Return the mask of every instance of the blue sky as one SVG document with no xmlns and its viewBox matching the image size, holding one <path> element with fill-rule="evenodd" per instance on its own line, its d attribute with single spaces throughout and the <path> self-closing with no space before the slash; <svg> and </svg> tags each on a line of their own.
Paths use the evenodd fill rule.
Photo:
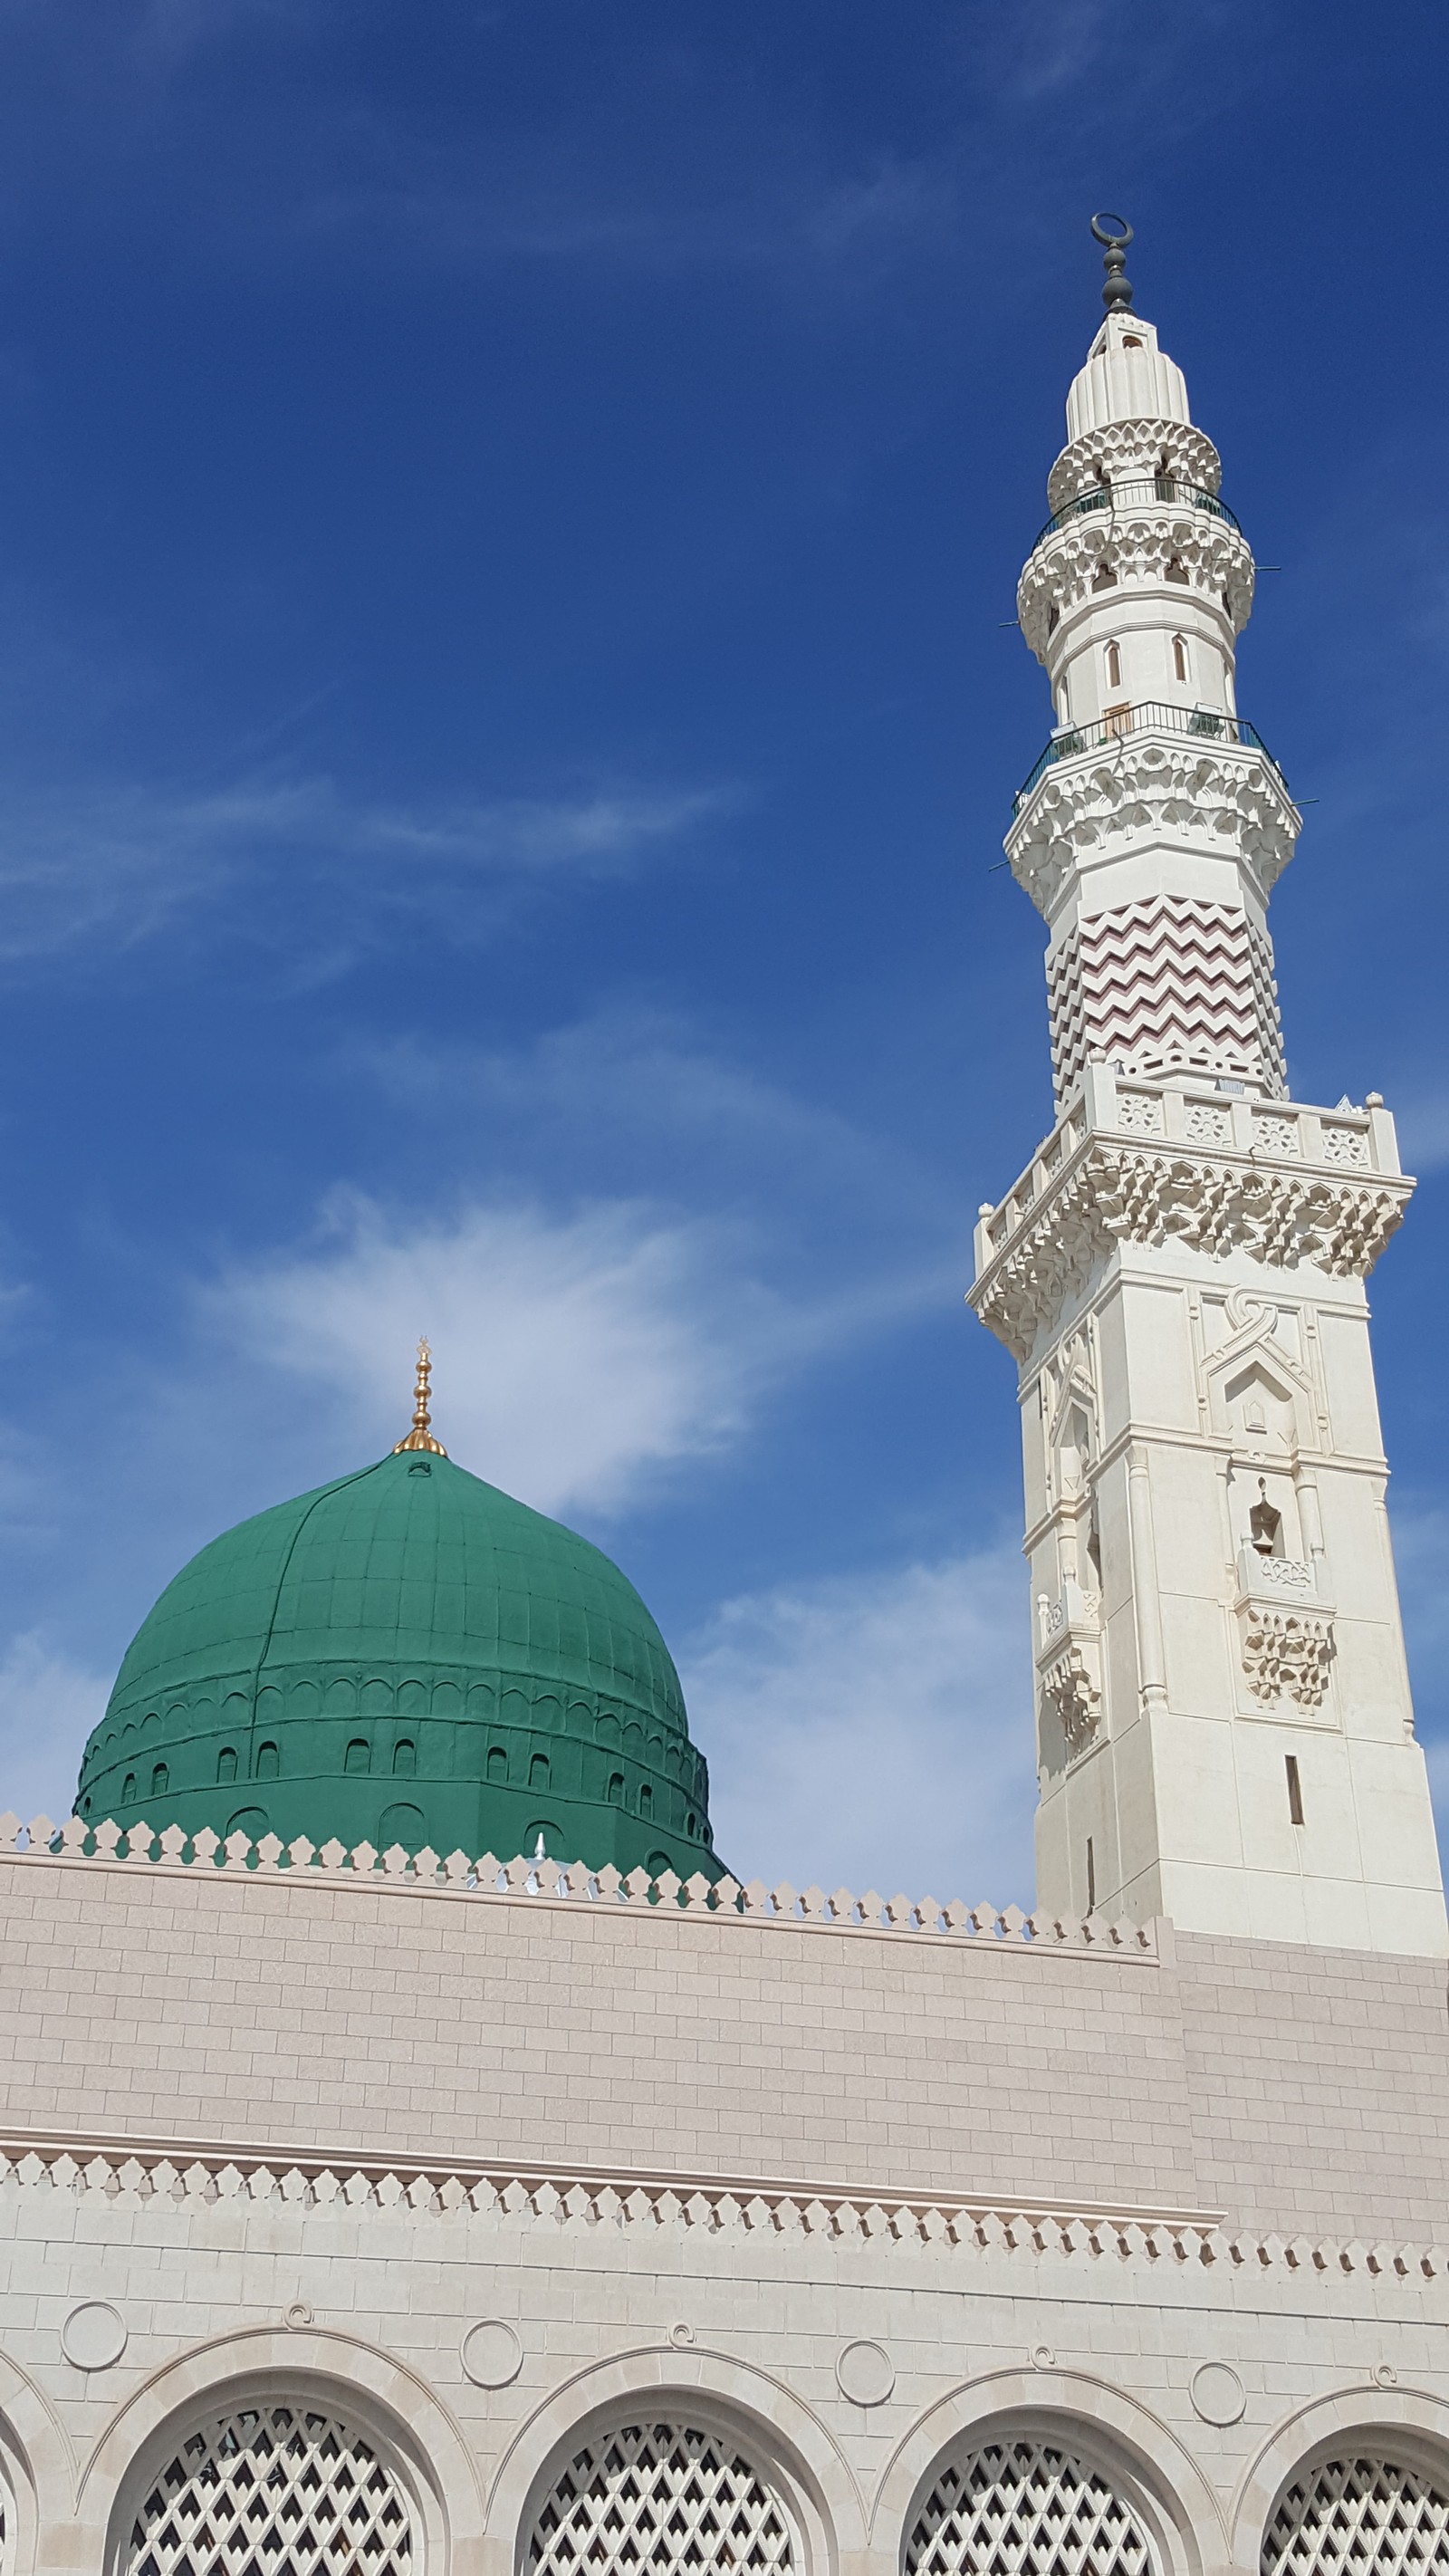
<svg viewBox="0 0 1449 2576">
<path fill-rule="evenodd" d="M 79 1746 L 139 1617 L 187 1553 L 231 1520 L 375 1455 L 405 1428 L 412 1341 L 433 1335 L 439 1431 L 461 1461 L 590 1532 L 636 1579 L 675 1648 L 714 1778 L 717 1838 L 741 1873 L 1027 1900 L 1032 1776 L 1013 1368 L 963 1308 L 972 1211 L 1012 1180 L 1050 1120 L 1040 923 L 997 861 L 1011 793 L 1047 732 L 1045 683 L 1007 621 L 1101 283 L 1086 218 L 1107 204 L 1138 226 L 1130 272 L 1225 459 L 1224 487 L 1265 564 L 1238 694 L 1310 805 L 1273 917 L 1294 1090 L 1312 1100 L 1386 1093 L 1423 1186 L 1372 1286 L 1395 1514 L 1424 1734 L 1447 1745 L 1445 1395 L 1432 1369 L 1449 1234 L 1443 834 L 1446 13 L 1439 6 L 1083 0 L 794 0 L 752 11 L 702 1 L 0 0 L 0 1315 L 6 1339 L 0 1473 L 0 1804 L 66 1813 Z"/>
</svg>

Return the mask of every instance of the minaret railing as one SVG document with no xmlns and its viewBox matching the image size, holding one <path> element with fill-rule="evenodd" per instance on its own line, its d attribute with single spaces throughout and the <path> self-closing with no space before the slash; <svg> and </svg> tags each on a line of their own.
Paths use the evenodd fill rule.
<svg viewBox="0 0 1449 2576">
<path fill-rule="evenodd" d="M 1134 733 L 1152 731 L 1226 742 L 1261 752 L 1287 792 L 1287 783 L 1280 766 L 1253 725 L 1245 719 L 1218 709 L 1190 707 L 1163 702 L 1145 702 L 1117 708 L 1100 718 L 1061 728 L 1049 741 L 1015 795 L 1012 810 L 1015 818 L 1047 770 L 1061 761 L 1110 748 Z"/>
<path fill-rule="evenodd" d="M 1033 541 L 1032 554 L 1052 535 L 1082 515 L 1147 503 L 1191 506 L 1223 521 L 1241 535 L 1241 527 L 1234 512 L 1217 496 L 1181 478 L 1163 473 L 1151 477 L 1125 479 L 1110 486 L 1097 486 L 1073 498 L 1050 517 Z"/>
</svg>

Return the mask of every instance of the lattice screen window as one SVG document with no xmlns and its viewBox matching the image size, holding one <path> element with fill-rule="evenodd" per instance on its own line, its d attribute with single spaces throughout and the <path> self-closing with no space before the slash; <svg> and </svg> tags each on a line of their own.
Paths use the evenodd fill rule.
<svg viewBox="0 0 1449 2576">
<path fill-rule="evenodd" d="M 1261 2561 L 1264 2576 L 1379 2576 L 1428 2576 L 1449 2566 L 1449 2470 L 1439 2482 L 1380 2457 L 1329 2461 L 1284 2490 L 1265 2533 Z"/>
<path fill-rule="evenodd" d="M 905 2553 L 906 2576 L 1153 2576 L 1155 2564 L 1151 2547 L 1132 2510 L 1106 2475 L 1086 2462 L 1039 2439 L 1025 2436 L 987 2444 L 962 2454 L 944 2468 L 910 2532 Z"/>
<path fill-rule="evenodd" d="M 598 2435 L 573 2455 L 538 2511 L 528 2542 L 525 2576 L 660 2576 L 690 2576 L 716 2570 L 742 2571 L 743 2576 L 785 2576 L 799 2567 L 783 2505 L 759 2471 L 734 2442 L 685 2423 L 626 2423 Z"/>
<path fill-rule="evenodd" d="M 416 2576 L 412 2515 L 400 2487 L 368 2441 L 336 2418 L 292 2404 L 263 2404 L 207 2420 L 181 2442 L 148 2487 L 130 2535 L 123 2576 Z"/>
</svg>

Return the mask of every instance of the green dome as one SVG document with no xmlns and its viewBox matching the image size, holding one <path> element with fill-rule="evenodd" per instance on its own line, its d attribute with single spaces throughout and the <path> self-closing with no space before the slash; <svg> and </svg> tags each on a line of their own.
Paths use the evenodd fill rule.
<svg viewBox="0 0 1449 2576">
<path fill-rule="evenodd" d="M 592 1544 L 437 1455 L 402 1453 L 249 1519 L 203 1548 L 168 1586 L 135 1637 L 81 1766 L 77 1811 L 90 1819 L 295 1838 L 514 1856 L 543 1843 L 553 1858 L 720 1876 L 710 1843 L 706 1766 L 690 1742 L 678 1676 L 655 1622 L 620 1570 Z"/>
</svg>

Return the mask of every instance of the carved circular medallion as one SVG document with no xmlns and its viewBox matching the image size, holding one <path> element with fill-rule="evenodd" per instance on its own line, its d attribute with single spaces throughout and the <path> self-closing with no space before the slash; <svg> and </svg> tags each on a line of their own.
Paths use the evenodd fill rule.
<svg viewBox="0 0 1449 2576">
<path fill-rule="evenodd" d="M 1223 2362 L 1210 2362 L 1199 2366 L 1190 2383 L 1191 2402 L 1200 2419 L 1219 2428 L 1236 2424 L 1243 2414 L 1246 2401 L 1243 2383 L 1235 2370 Z"/>
<path fill-rule="evenodd" d="M 462 2364 L 466 2375 L 475 2385 L 490 2389 L 502 2388 L 512 2382 L 521 2368 L 522 2346 L 516 2330 L 504 2320 L 486 2320 L 474 2324 L 464 2336 L 461 2347 Z"/>
<path fill-rule="evenodd" d="M 841 2348 L 835 2364 L 837 2381 L 842 2393 L 855 2404 L 868 2407 L 883 2403 L 891 2396 L 895 2382 L 894 2366 L 885 2347 L 873 2341 L 859 2340 L 848 2343 Z"/>
<path fill-rule="evenodd" d="M 290 2329 L 300 2329 L 310 2326 L 313 2322 L 313 2312 L 311 2307 L 306 2301 L 298 2300 L 289 2304 L 284 2312 L 283 2323 Z"/>
<path fill-rule="evenodd" d="M 92 2301 L 80 2304 L 69 2313 L 61 2327 L 61 2345 L 65 2357 L 77 2369 L 88 2372 L 103 2370 L 114 2365 L 122 2355 L 128 2339 L 127 2328 L 117 2309 L 108 2302 Z"/>
<path fill-rule="evenodd" d="M 1041 2370 L 1054 2368 L 1056 2356 L 1053 2349 L 1042 2342 L 1033 2347 L 1030 2354 L 1031 2366 Z"/>
<path fill-rule="evenodd" d="M 688 2323 L 680 2321 L 672 2325 L 669 2331 L 669 2341 L 676 2349 L 686 2349 L 692 2346 L 695 2340 L 694 2330 Z"/>
</svg>

